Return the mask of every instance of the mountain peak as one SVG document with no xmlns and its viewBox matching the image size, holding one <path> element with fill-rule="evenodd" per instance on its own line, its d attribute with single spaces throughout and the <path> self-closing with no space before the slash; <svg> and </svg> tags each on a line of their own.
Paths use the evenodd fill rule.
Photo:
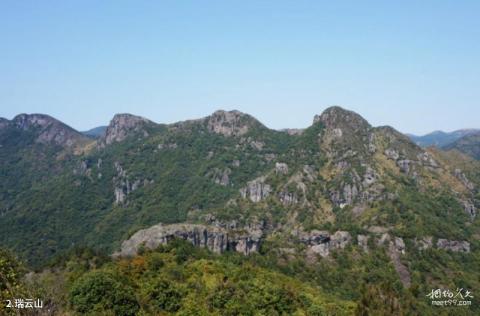
<svg viewBox="0 0 480 316">
<path fill-rule="evenodd" d="M 327 129 L 351 127 L 353 130 L 366 129 L 371 127 L 369 123 L 360 115 L 352 111 L 347 110 L 339 106 L 333 106 L 328 108 L 320 115 L 316 115 L 314 118 L 314 124 L 321 122 Z"/>
<path fill-rule="evenodd" d="M 27 114 L 23 113 L 14 117 L 12 121 L 14 125 L 21 129 L 26 130 L 33 127 L 46 127 L 51 124 L 58 123 L 62 124 L 61 122 L 48 115 L 42 114 Z"/>
<path fill-rule="evenodd" d="M 0 124 L 5 126 L 10 124 L 16 128 L 26 131 L 29 130 L 35 130 L 38 135 L 37 136 L 36 141 L 42 143 L 54 143 L 61 146 L 71 147 L 79 142 L 87 139 L 82 134 L 51 116 L 43 114 L 18 114 L 12 121 L 0 122 Z"/>
<path fill-rule="evenodd" d="M 210 131 L 219 134 L 229 137 L 230 136 L 240 136 L 246 134 L 252 127 L 257 126 L 261 126 L 261 123 L 251 116 L 236 110 L 229 111 L 219 110 L 207 117 L 207 126 Z"/>
<path fill-rule="evenodd" d="M 115 115 L 111 121 L 105 132 L 104 138 L 107 145 L 111 144 L 115 142 L 120 142 L 124 140 L 130 133 L 135 132 L 143 132 L 144 135 L 148 133 L 143 129 L 144 125 L 149 124 L 153 124 L 153 122 L 145 118 L 126 113 L 121 113 Z"/>
</svg>

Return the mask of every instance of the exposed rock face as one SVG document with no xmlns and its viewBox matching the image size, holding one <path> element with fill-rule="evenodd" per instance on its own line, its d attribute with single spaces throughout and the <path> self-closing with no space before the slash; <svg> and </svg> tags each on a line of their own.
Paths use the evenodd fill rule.
<svg viewBox="0 0 480 316">
<path fill-rule="evenodd" d="M 36 142 L 41 143 L 54 143 L 54 144 L 66 147 L 72 147 L 78 143 L 88 141 L 88 138 L 68 126 L 53 118 L 47 115 L 41 114 L 21 114 L 17 116 L 8 124 L 4 121 L 0 123 L 5 127 L 9 125 L 25 131 L 33 131 L 37 133 Z"/>
<path fill-rule="evenodd" d="M 302 135 L 304 131 L 304 129 L 283 129 L 280 131 L 285 132 L 290 135 Z"/>
<path fill-rule="evenodd" d="M 298 198 L 296 194 L 287 190 L 282 190 L 278 195 L 279 200 L 286 206 L 296 204 L 298 203 Z"/>
<path fill-rule="evenodd" d="M 375 171 L 374 169 L 373 169 L 369 166 L 367 166 L 365 175 L 364 176 L 363 184 L 366 188 L 367 187 L 375 183 L 378 176 Z"/>
<path fill-rule="evenodd" d="M 272 190 L 270 185 L 269 185 L 264 182 L 266 178 L 262 177 L 261 177 L 247 183 L 247 187 L 244 188 L 240 190 L 241 195 L 244 199 L 248 197 L 251 201 L 255 203 L 259 202 L 269 196 Z"/>
<path fill-rule="evenodd" d="M 394 240 L 389 242 L 388 254 L 401 281 L 405 288 L 409 288 L 411 285 L 411 278 L 410 273 L 407 267 L 402 263 L 401 259 L 401 255 L 405 255 L 405 245 L 402 238 L 395 237 Z"/>
<path fill-rule="evenodd" d="M 465 212 L 470 216 L 472 220 L 475 219 L 476 215 L 476 208 L 472 201 L 463 200 L 461 201 L 459 201 L 463 204 Z"/>
<path fill-rule="evenodd" d="M 417 158 L 418 160 L 421 165 L 432 168 L 434 169 L 439 167 L 439 165 L 438 164 L 428 152 L 423 152 L 419 154 L 418 153 Z"/>
<path fill-rule="evenodd" d="M 368 231 L 373 234 L 384 234 L 388 232 L 390 230 L 386 227 L 378 226 L 372 226 L 368 228 Z"/>
<path fill-rule="evenodd" d="M 475 189 L 475 185 L 470 181 L 462 171 L 462 170 L 457 168 L 454 172 L 455 177 L 461 181 L 464 185 L 466 187 L 471 191 Z"/>
<path fill-rule="evenodd" d="M 392 160 L 397 161 L 400 157 L 399 153 L 394 149 L 388 148 L 390 149 L 386 149 L 384 153 L 388 158 Z"/>
<path fill-rule="evenodd" d="M 425 250 L 427 250 L 433 247 L 433 237 L 429 236 L 428 237 L 424 237 L 419 239 L 415 239 L 414 242 L 417 248 L 422 251 Z"/>
<path fill-rule="evenodd" d="M 351 242 L 352 238 L 349 232 L 343 231 L 338 231 L 333 235 L 331 237 L 331 247 L 334 249 L 343 249 Z"/>
<path fill-rule="evenodd" d="M 230 183 L 229 175 L 231 174 L 231 169 L 227 168 L 223 170 L 221 170 L 217 168 L 215 168 L 211 173 L 211 175 L 215 183 L 224 186 L 228 186 Z"/>
<path fill-rule="evenodd" d="M 357 238 L 358 246 L 366 253 L 370 252 L 369 251 L 368 244 L 369 236 L 363 235 L 358 235 Z"/>
<path fill-rule="evenodd" d="M 105 132 L 104 141 L 106 145 L 111 144 L 115 142 L 120 142 L 127 138 L 130 135 L 134 133 L 139 133 L 144 137 L 148 136 L 148 132 L 145 129 L 145 124 L 152 124 L 152 122 L 146 119 L 141 117 L 128 114 L 116 114 L 110 123 Z"/>
<path fill-rule="evenodd" d="M 298 236 L 301 242 L 302 242 L 308 245 L 315 245 L 329 242 L 330 240 L 330 233 L 326 231 L 323 231 L 313 230 L 309 232 L 299 232 Z"/>
<path fill-rule="evenodd" d="M 147 229 L 141 230 L 136 233 L 129 239 L 123 242 L 120 251 L 114 254 L 114 256 L 132 256 L 136 254 L 141 246 L 143 246 L 149 249 L 154 249 L 160 245 L 166 244 L 175 238 L 184 239 L 199 247 L 203 247 L 217 253 L 222 253 L 228 250 L 232 250 L 246 255 L 258 251 L 262 235 L 261 231 L 255 230 L 251 231 L 234 233 L 223 228 L 213 226 L 189 224 L 179 224 L 167 225 L 159 224 Z"/>
<path fill-rule="evenodd" d="M 359 115 L 355 112 L 349 111 L 337 106 L 334 106 L 327 109 L 320 115 L 316 115 L 314 118 L 314 123 L 320 122 L 328 129 L 333 129 L 336 137 L 342 137 L 342 131 L 339 127 L 346 125 L 355 130 L 362 130 L 366 128 L 370 127 L 369 123 Z"/>
<path fill-rule="evenodd" d="M 177 149 L 178 147 L 179 146 L 175 143 L 169 143 L 163 144 L 164 143 L 160 144 L 156 147 L 160 150 L 167 149 Z"/>
<path fill-rule="evenodd" d="M 405 160 L 399 160 L 397 161 L 397 165 L 401 171 L 402 172 L 406 174 L 409 174 L 411 169 L 411 165 L 414 163 L 412 161 L 408 159 L 403 159 Z"/>
<path fill-rule="evenodd" d="M 136 190 L 140 187 L 153 183 L 153 180 L 142 179 L 138 179 L 130 180 L 126 172 L 118 162 L 115 162 L 114 167 L 115 167 L 116 175 L 113 179 L 114 184 L 114 188 L 115 204 L 121 204 L 125 203 L 127 196 L 128 195 Z"/>
<path fill-rule="evenodd" d="M 406 251 L 405 244 L 402 238 L 398 237 L 391 237 L 388 233 L 384 233 L 377 241 L 378 246 L 387 246 L 387 254 L 390 258 L 399 277 L 403 285 L 408 289 L 411 285 L 411 278 L 410 273 L 408 269 L 401 260 L 401 256 L 405 255 Z"/>
<path fill-rule="evenodd" d="M 443 239 L 439 239 L 437 242 L 437 248 L 446 250 L 454 252 L 462 252 L 469 253 L 470 251 L 470 243 L 466 241 L 455 241 Z"/>
<path fill-rule="evenodd" d="M 403 147 L 403 149 L 399 151 L 394 148 L 388 148 L 383 152 L 388 159 L 393 160 L 401 172 L 407 175 L 413 176 L 415 178 L 418 176 L 417 172 L 420 167 L 432 171 L 436 171 L 441 167 L 431 154 L 423 150 L 417 146 L 405 140 L 405 135 L 398 135 L 398 132 L 389 129 L 389 135 L 393 140 L 392 142 L 397 145 Z M 404 144 L 401 143 L 403 138 Z"/>
<path fill-rule="evenodd" d="M 356 113 L 335 106 L 327 109 L 320 115 L 315 116 L 314 120 L 314 124 L 320 124 L 324 127 L 319 135 L 319 140 L 321 148 L 325 151 L 327 157 L 336 162 L 348 159 L 361 159 L 369 152 L 368 145 L 372 129 L 368 122 Z"/>
<path fill-rule="evenodd" d="M 265 145 L 265 143 L 260 141 L 252 140 L 251 139 L 249 143 L 252 148 L 260 151 L 261 150 L 262 150 Z"/>
<path fill-rule="evenodd" d="M 226 111 L 221 110 L 214 112 L 211 116 L 207 118 L 207 127 L 209 131 L 229 137 L 232 136 L 240 136 L 246 134 L 250 129 L 256 121 L 255 119 L 249 116 L 238 111 Z"/>
<path fill-rule="evenodd" d="M 390 236 L 388 233 L 383 233 L 379 239 L 377 240 L 377 244 L 378 246 L 382 246 L 386 243 L 391 241 L 391 237 Z"/>
<path fill-rule="evenodd" d="M 349 232 L 342 231 L 338 231 L 332 235 L 325 231 L 320 231 L 314 230 L 308 233 L 302 232 L 298 236 L 301 242 L 305 243 L 308 247 L 307 251 L 307 255 L 317 254 L 323 257 L 328 257 L 331 251 L 338 249 L 343 249 L 350 243 L 352 238 Z"/>
<path fill-rule="evenodd" d="M 405 254 L 405 244 L 402 238 L 399 237 L 395 237 L 393 243 L 394 247 L 395 245 L 395 250 L 403 255 Z"/>
<path fill-rule="evenodd" d="M 288 165 L 285 163 L 281 163 L 277 162 L 275 165 L 275 170 L 276 174 L 282 174 L 284 175 L 288 174 L 289 168 L 288 170 Z"/>
</svg>

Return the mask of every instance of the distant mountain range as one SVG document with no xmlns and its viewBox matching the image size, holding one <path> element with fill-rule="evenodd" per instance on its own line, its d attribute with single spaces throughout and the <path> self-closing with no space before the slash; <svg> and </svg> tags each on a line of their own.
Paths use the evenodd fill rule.
<svg viewBox="0 0 480 316">
<path fill-rule="evenodd" d="M 474 158 L 480 161 L 480 132 L 474 132 L 476 133 L 469 134 L 443 147 L 443 149 L 448 150 L 453 150 L 451 149 L 457 150 Z"/>
<path fill-rule="evenodd" d="M 421 136 L 411 134 L 407 134 L 413 142 L 414 141 L 417 145 L 423 147 L 435 146 L 440 148 L 449 145 L 453 143 L 459 139 L 465 136 L 480 132 L 480 129 L 462 129 L 455 131 L 451 132 L 435 131 L 431 133 Z"/>
<path fill-rule="evenodd" d="M 99 138 L 103 136 L 104 135 L 107 128 L 107 126 L 101 126 L 90 129 L 91 130 L 80 132 L 84 135 L 93 138 Z"/>
</svg>

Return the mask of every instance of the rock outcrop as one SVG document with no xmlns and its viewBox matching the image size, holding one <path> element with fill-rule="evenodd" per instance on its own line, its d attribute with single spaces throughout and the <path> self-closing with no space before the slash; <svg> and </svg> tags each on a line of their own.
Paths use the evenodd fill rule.
<svg viewBox="0 0 480 316">
<path fill-rule="evenodd" d="M 460 202 L 463 206 L 464 207 L 464 211 L 470 216 L 472 220 L 474 220 L 477 214 L 477 211 L 475 206 L 473 202 L 472 201 L 464 200 L 460 200 Z"/>
<path fill-rule="evenodd" d="M 287 134 L 292 136 L 301 135 L 303 134 L 305 130 L 303 129 L 288 128 L 286 129 L 279 130 L 282 132 L 288 133 Z"/>
<path fill-rule="evenodd" d="M 120 164 L 119 162 L 115 162 L 114 167 L 117 175 L 113 178 L 114 188 L 115 204 L 121 204 L 125 203 L 128 195 L 136 190 L 142 186 L 146 186 L 153 183 L 153 180 L 143 179 L 130 179 L 127 175 L 127 173 Z"/>
<path fill-rule="evenodd" d="M 417 249 L 422 251 L 427 250 L 433 247 L 433 237 L 429 236 L 421 238 L 416 238 L 414 241 L 414 243 L 417 248 Z"/>
<path fill-rule="evenodd" d="M 342 137 L 342 131 L 341 127 L 347 126 L 354 132 L 367 129 L 370 127 L 370 124 L 362 117 L 356 113 L 351 111 L 346 110 L 338 106 L 334 106 L 327 109 L 320 115 L 316 115 L 314 118 L 314 124 L 318 123 L 322 123 L 327 129 L 331 129 L 335 137 Z"/>
<path fill-rule="evenodd" d="M 390 241 L 387 253 L 391 260 L 397 273 L 398 273 L 400 279 L 405 288 L 409 288 L 411 285 L 411 276 L 409 271 L 406 265 L 401 261 L 401 256 L 405 254 L 405 245 L 403 239 L 398 237 L 396 237 Z"/>
<path fill-rule="evenodd" d="M 236 136 L 241 136 L 245 134 L 255 125 L 259 125 L 261 124 L 252 117 L 248 115 L 235 110 L 233 111 L 226 111 L 220 110 L 215 112 L 210 116 L 206 118 L 207 123 L 207 127 L 209 131 L 215 133 L 220 134 L 227 137 Z"/>
<path fill-rule="evenodd" d="M 230 183 L 230 179 L 229 177 L 231 173 L 232 172 L 230 168 L 220 169 L 215 167 L 212 171 L 207 174 L 207 176 L 212 178 L 215 183 L 220 185 L 223 186 L 228 186 Z"/>
<path fill-rule="evenodd" d="M 222 227 L 194 224 L 177 224 L 167 225 L 159 224 L 149 228 L 138 231 L 130 238 L 122 243 L 121 250 L 113 255 L 116 256 L 133 256 L 138 253 L 139 249 L 143 247 L 150 249 L 154 249 L 161 245 L 163 245 L 176 238 L 187 240 L 196 246 L 207 248 L 216 253 L 222 253 L 228 250 L 235 251 L 247 255 L 258 251 L 263 232 L 259 229 L 250 229 L 233 231 Z"/>
<path fill-rule="evenodd" d="M 145 124 L 153 124 L 152 122 L 142 117 L 136 116 L 129 114 L 116 114 L 110 123 L 105 132 L 104 139 L 104 143 L 107 145 L 111 144 L 115 142 L 120 142 L 124 140 L 129 136 L 133 134 L 138 134 L 147 137 L 148 133 L 145 128 Z"/>
<path fill-rule="evenodd" d="M 459 241 L 443 239 L 439 239 L 437 242 L 437 247 L 438 249 L 442 249 L 454 252 L 460 252 L 469 253 L 470 251 L 470 243 L 466 241 Z"/>
<path fill-rule="evenodd" d="M 343 249 L 351 242 L 352 238 L 349 232 L 343 231 L 337 231 L 332 235 L 326 231 L 322 231 L 314 230 L 309 232 L 302 232 L 298 233 L 298 237 L 303 244 L 307 245 L 307 256 L 311 257 L 313 255 L 319 255 L 322 257 L 328 257 L 331 251 L 338 249 Z"/>
<path fill-rule="evenodd" d="M 69 148 L 89 141 L 89 139 L 79 132 L 51 117 L 43 114 L 20 114 L 11 121 L 3 120 L 0 124 L 4 127 L 11 126 L 24 131 L 29 131 L 35 133 L 35 140 L 37 143 L 52 144 L 59 145 L 63 147 Z"/>
<path fill-rule="evenodd" d="M 286 206 L 297 204 L 299 202 L 297 194 L 293 192 L 290 192 L 286 189 L 285 189 L 280 192 L 279 191 L 278 197 L 282 204 Z"/>
<path fill-rule="evenodd" d="M 280 174 L 284 175 L 288 174 L 289 170 L 288 165 L 285 163 L 281 163 L 277 162 L 275 165 L 275 170 L 276 174 Z"/>
<path fill-rule="evenodd" d="M 369 236 L 365 235 L 357 235 L 357 243 L 360 248 L 366 253 L 370 252 L 369 251 L 368 244 Z"/>
<path fill-rule="evenodd" d="M 252 202 L 257 203 L 269 196 L 272 190 L 270 185 L 265 183 L 265 177 L 260 177 L 252 181 L 248 182 L 246 187 L 241 189 L 240 193 L 243 198 L 249 198 Z"/>
</svg>

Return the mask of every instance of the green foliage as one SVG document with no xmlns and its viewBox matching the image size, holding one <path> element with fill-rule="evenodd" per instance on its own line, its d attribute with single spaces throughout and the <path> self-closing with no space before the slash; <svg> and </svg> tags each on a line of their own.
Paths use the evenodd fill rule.
<svg viewBox="0 0 480 316">
<path fill-rule="evenodd" d="M 380 285 L 368 285 L 363 287 L 361 291 L 362 296 L 355 312 L 355 316 L 372 316 L 395 315 L 401 316 L 403 315 L 407 315 L 407 310 L 405 306 L 401 304 L 395 292 L 388 283 L 383 283 Z"/>
<path fill-rule="evenodd" d="M 82 314 L 94 315 L 105 314 L 110 311 L 115 315 L 135 315 L 139 309 L 139 307 L 134 294 L 133 289 L 123 282 L 113 274 L 101 271 L 93 271 L 85 274 L 74 283 L 70 291 L 70 302 L 74 310 Z"/>
<path fill-rule="evenodd" d="M 66 311 L 71 310 L 79 314 L 104 315 L 269 315 L 352 315 L 355 308 L 355 303 L 341 300 L 314 287 L 303 283 L 280 272 L 275 272 L 267 268 L 262 268 L 253 263 L 231 260 L 227 257 L 217 256 L 200 249 L 189 254 L 183 252 L 188 249 L 187 242 L 179 241 L 152 251 L 147 251 L 142 255 L 133 258 L 116 260 L 104 263 L 101 267 L 87 269 L 80 273 L 70 270 L 71 264 L 67 263 L 64 270 L 59 270 L 56 274 L 72 280 L 63 283 L 68 294 L 68 305 L 58 308 Z M 72 261 L 78 260 L 73 256 Z"/>
<path fill-rule="evenodd" d="M 479 219 L 472 220 L 464 211 L 459 199 L 465 197 L 440 180 L 456 181 L 452 175 L 446 176 L 448 167 L 461 168 L 475 185 L 480 181 L 478 165 L 466 160 L 460 165 L 450 163 L 431 172 L 418 165 L 418 178 L 400 173 L 394 162 L 380 155 L 390 146 L 406 157 L 416 157 L 419 148 L 396 136 L 390 128 L 376 128 L 376 154 L 367 154 L 368 129 L 362 124 L 353 132 L 349 122 L 341 122 L 341 138 L 330 137 L 322 123 L 315 123 L 298 136 L 267 129 L 250 118 L 241 118 L 251 126 L 249 132 L 241 137 L 227 137 L 209 132 L 203 120 L 170 126 L 147 125 L 148 137 L 134 133 L 122 142 L 76 154 L 59 147 L 35 142 L 35 131 L 22 132 L 17 129 L 9 129 L 0 133 L 0 241 L 38 271 L 46 267 L 31 284 L 22 283 L 23 270 L 9 254 L 0 253 L 1 288 L 5 297 L 34 289 L 59 311 L 96 314 L 263 315 L 305 315 L 352 314 L 357 301 L 357 314 L 401 314 L 409 311 L 421 315 L 434 315 L 424 296 L 434 286 L 479 288 Z M 185 242 L 176 240 L 152 252 L 144 248 L 136 258 L 113 260 L 101 253 L 110 253 L 137 230 L 156 224 L 204 220 L 210 213 L 223 222 L 234 220 L 241 226 L 253 219 L 266 221 L 268 229 L 282 227 L 264 241 L 260 253 L 246 257 L 231 252 L 219 257 Z M 347 230 L 353 235 L 370 234 L 369 254 L 365 254 L 353 243 L 341 251 L 334 251 L 329 258 L 307 259 L 300 252 L 307 246 L 291 241 L 291 229 Z M 330 202 L 333 193 L 338 192 L 341 200 L 343 186 L 362 183 L 368 165 L 379 173 L 379 195 L 365 202 L 365 211 L 353 214 L 353 206 L 335 207 Z M 404 238 L 408 251 L 402 258 L 412 275 L 412 289 L 404 289 L 384 248 L 376 246 L 374 234 L 367 233 L 370 226 L 382 226 L 393 236 Z M 472 247 L 471 254 L 454 254 L 434 249 L 423 252 L 416 251 L 413 239 L 427 236 L 457 240 L 468 240 Z M 272 190 L 267 198 L 258 203 L 239 197 L 239 190 L 258 176 L 264 176 Z M 120 179 L 131 183 L 141 183 L 135 190 L 129 190 L 125 203 L 115 203 L 113 192 Z M 296 195 L 301 204 L 283 205 L 278 195 L 285 191 Z M 288 163 L 288 174 L 275 173 L 275 162 Z M 229 175 L 229 184 L 215 182 L 225 172 Z M 126 174 L 120 176 L 115 165 L 121 165 Z M 478 190 L 471 193 L 472 199 L 480 197 Z"/>
<path fill-rule="evenodd" d="M 181 308 L 182 304 L 182 298 L 184 295 L 184 291 L 173 282 L 163 278 L 156 278 L 146 284 L 143 288 L 143 298 L 142 300 L 147 303 L 142 304 L 150 311 L 156 313 L 163 311 L 170 312 L 177 312 Z"/>
<path fill-rule="evenodd" d="M 9 252 L 5 250 L 0 248 L 0 314 L 13 314 L 12 310 L 6 308 L 7 300 L 13 301 L 14 299 L 26 294 L 26 290 L 21 280 L 23 275 L 24 271 L 22 267 L 15 257 Z"/>
</svg>

